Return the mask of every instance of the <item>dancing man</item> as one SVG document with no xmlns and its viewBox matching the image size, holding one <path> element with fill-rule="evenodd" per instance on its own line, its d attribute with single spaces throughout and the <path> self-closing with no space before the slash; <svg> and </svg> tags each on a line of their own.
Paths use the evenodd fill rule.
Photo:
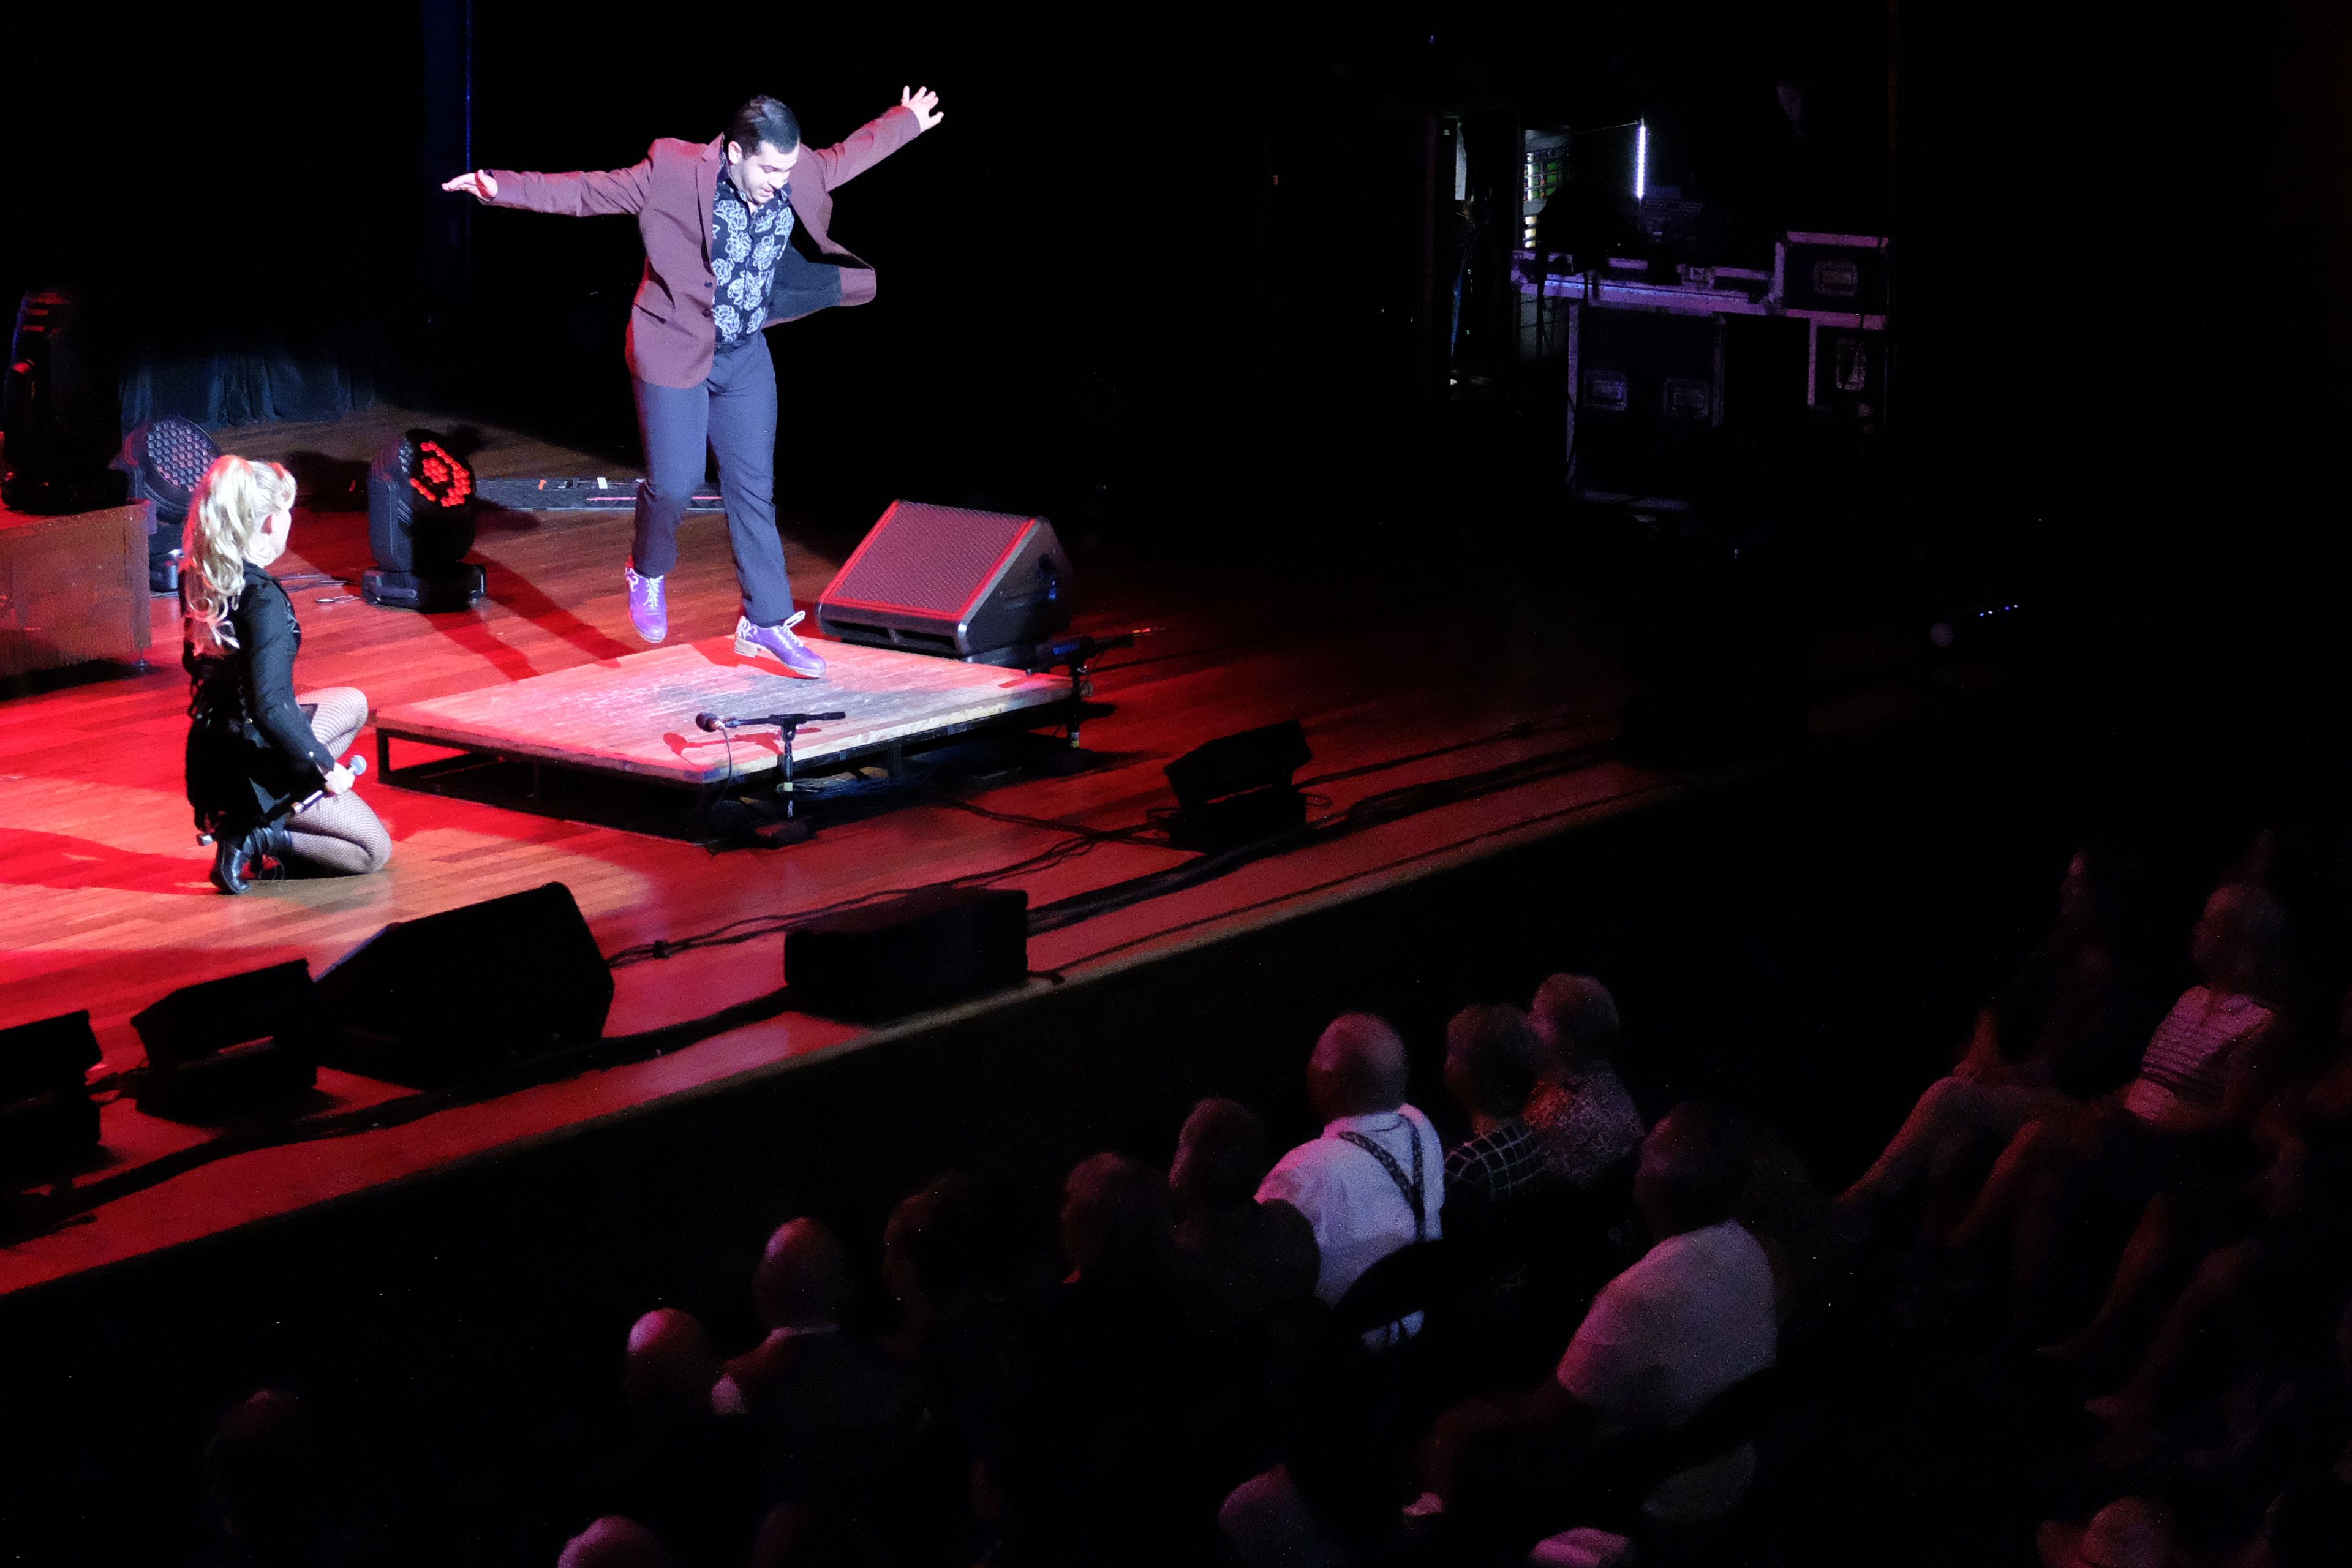
<svg viewBox="0 0 2352 1568">
<path fill-rule="evenodd" d="M 902 90 L 901 104 L 831 148 L 803 149 L 795 115 L 773 97 L 754 97 L 711 143 L 656 140 L 643 161 L 627 170 L 554 174 L 479 169 L 443 184 L 490 205 L 573 216 L 635 214 L 646 253 L 646 270 L 634 301 L 626 349 L 648 473 L 636 492 L 633 554 L 625 568 L 632 624 L 647 642 L 667 637 L 665 579 L 676 561 L 676 527 L 702 476 L 706 447 L 716 455 L 743 604 L 735 636 L 740 657 L 772 656 L 793 676 L 822 677 L 825 663 L 792 631 L 798 622 L 773 510 L 776 381 L 762 329 L 832 306 L 862 304 L 875 297 L 874 272 L 828 235 L 833 190 L 940 122 L 937 94 L 925 88 Z M 796 230 L 816 257 L 794 247 Z"/>
</svg>

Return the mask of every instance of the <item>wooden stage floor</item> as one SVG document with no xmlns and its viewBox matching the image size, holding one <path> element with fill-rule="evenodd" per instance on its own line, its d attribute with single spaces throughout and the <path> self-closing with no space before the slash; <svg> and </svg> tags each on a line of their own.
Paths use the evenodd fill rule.
<svg viewBox="0 0 2352 1568">
<path fill-rule="evenodd" d="M 1117 710 L 1085 729 L 1097 767 L 1066 776 L 1025 776 L 845 821 L 790 849 L 729 851 L 362 783 L 396 841 L 393 865 L 376 878 L 268 884 L 238 900 L 215 895 L 179 787 L 185 698 L 172 605 L 154 605 L 156 668 L 7 697 L 0 710 L 0 1026 L 88 1007 L 111 1072 L 142 1060 L 128 1017 L 177 986 L 298 957 L 321 970 L 385 924 L 560 879 L 572 889 L 604 952 L 963 876 L 1027 889 L 1034 908 L 1186 861 L 1142 829 L 1168 797 L 1162 765 L 1200 742 L 1255 724 L 1301 718 L 1316 756 L 1301 779 L 1322 814 L 1386 790 L 1522 763 L 1527 779 L 1247 866 L 1229 876 L 1037 935 L 1032 966 L 1077 975 L 1479 854 L 1675 791 L 1675 782 L 1607 759 L 1549 769 L 1540 760 L 1609 740 L 1628 686 L 1609 652 L 1608 612 L 1545 571 L 1476 572 L 1479 550 L 1334 520 L 1307 520 L 1287 533 L 1205 528 L 1176 547 L 1100 546 L 1075 538 L 1080 630 L 1162 629 L 1103 666 L 1096 694 Z M 87 1220 L 0 1247 L 3 1292 L 386 1183 L 852 1040 L 851 1026 L 788 1013 L 654 1060 L 589 1073 L 359 1136 L 244 1153 L 121 1197 Z M 621 576 L 626 515 L 494 514 L 479 536 L 490 599 L 474 611 L 427 616 L 372 607 L 316 581 L 293 591 L 306 630 L 297 684 L 359 686 L 380 710 L 646 657 L 628 626 Z M 694 1019 L 777 988 L 782 942 L 777 937 L 620 967 L 609 1034 Z M 700 640 L 731 630 L 737 598 L 721 517 L 688 518 L 670 600 L 675 637 Z M 333 426 L 228 432 L 223 446 L 255 456 L 361 458 L 413 416 L 383 409 Z M 142 1114 L 123 1097 L 104 1108 L 105 1158 L 76 1179 L 100 1181 L 213 1135 Z M 354 581 L 367 562 L 363 513 L 302 515 L 280 576 L 309 572 Z M 497 431 L 476 458 L 484 476 L 619 472 L 618 468 Z M 855 535 L 816 551 L 788 538 L 795 591 L 812 604 Z M 398 1095 L 391 1086 L 328 1070 L 319 1108 L 348 1110 Z"/>
</svg>

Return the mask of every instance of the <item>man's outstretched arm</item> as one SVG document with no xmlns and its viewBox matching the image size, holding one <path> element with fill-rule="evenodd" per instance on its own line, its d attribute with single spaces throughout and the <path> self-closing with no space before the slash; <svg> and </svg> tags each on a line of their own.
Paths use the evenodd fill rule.
<svg viewBox="0 0 2352 1568">
<path fill-rule="evenodd" d="M 649 184 L 650 158 L 627 169 L 551 174 L 509 171 L 476 170 L 444 183 L 443 190 L 471 195 L 487 205 L 578 216 L 635 214 L 644 208 Z"/>
<path fill-rule="evenodd" d="M 832 147 L 809 150 L 807 155 L 822 165 L 826 189 L 835 188 L 939 124 L 943 117 L 937 93 L 927 88 L 902 89 L 901 103 Z"/>
</svg>

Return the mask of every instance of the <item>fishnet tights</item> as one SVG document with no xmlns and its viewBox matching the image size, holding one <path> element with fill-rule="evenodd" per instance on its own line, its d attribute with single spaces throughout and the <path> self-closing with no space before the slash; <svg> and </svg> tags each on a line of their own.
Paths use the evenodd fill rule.
<svg viewBox="0 0 2352 1568">
<path fill-rule="evenodd" d="M 318 804 L 287 820 L 292 855 L 333 872 L 356 875 L 379 870 L 388 862 L 392 847 L 388 831 L 373 810 L 355 790 L 322 798 Z M 321 744 L 341 760 L 369 716 L 365 694 L 353 688 L 331 688 L 298 694 L 299 702 L 315 706 L 310 727 Z"/>
</svg>

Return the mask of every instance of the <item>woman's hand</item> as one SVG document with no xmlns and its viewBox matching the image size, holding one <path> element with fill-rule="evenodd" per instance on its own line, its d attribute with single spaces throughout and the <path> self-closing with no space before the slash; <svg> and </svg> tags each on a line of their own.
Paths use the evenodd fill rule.
<svg viewBox="0 0 2352 1568">
<path fill-rule="evenodd" d="M 484 202 L 495 201 L 498 192 L 497 181 L 486 171 L 473 171 L 445 182 L 441 188 L 446 192 L 468 194 Z"/>
<path fill-rule="evenodd" d="M 355 786 L 355 775 L 346 767 L 339 763 L 323 776 L 323 787 L 328 795 L 340 796 L 351 791 Z"/>
<path fill-rule="evenodd" d="M 944 115 L 938 108 L 939 95 L 928 87 L 919 88 L 902 88 L 901 107 L 907 108 L 915 115 L 920 131 L 927 132 L 940 123 Z"/>
</svg>

